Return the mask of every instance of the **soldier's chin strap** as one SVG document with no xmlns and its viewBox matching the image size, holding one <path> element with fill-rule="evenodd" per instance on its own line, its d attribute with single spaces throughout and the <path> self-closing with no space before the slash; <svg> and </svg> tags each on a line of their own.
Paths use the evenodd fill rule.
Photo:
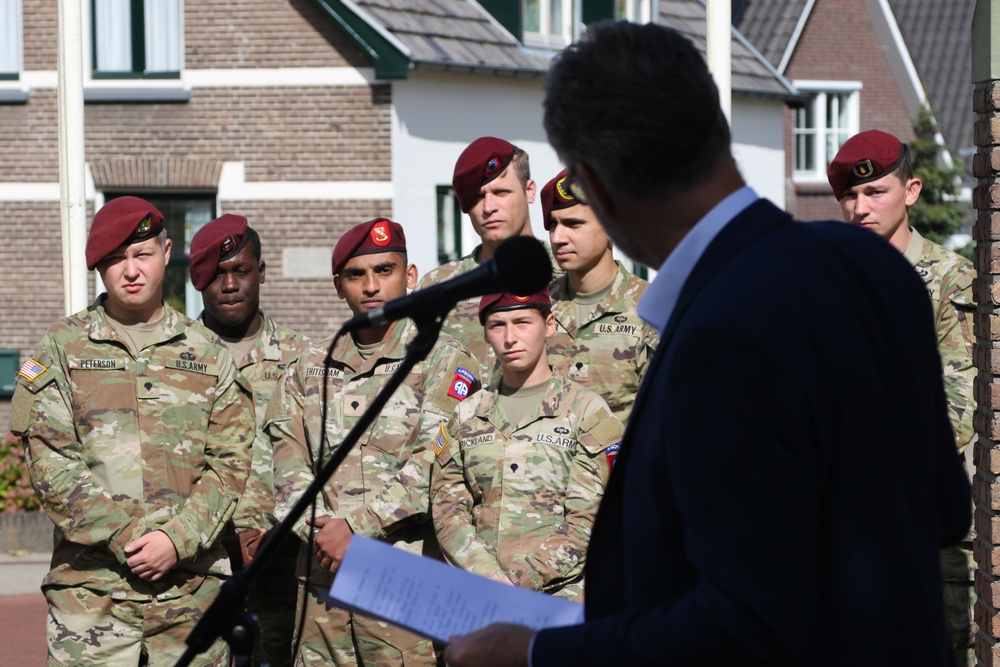
<svg viewBox="0 0 1000 667">
<path fill-rule="evenodd" d="M 196 655 L 205 651 L 220 637 L 230 645 L 237 667 L 248 665 L 259 631 L 256 620 L 243 610 L 246 597 L 255 584 L 261 572 L 291 533 L 294 525 L 310 507 L 349 452 L 374 421 L 397 388 L 401 385 L 414 366 L 425 359 L 436 343 L 444 320 L 444 315 L 414 318 L 418 334 L 406 345 L 406 355 L 341 443 L 334 451 L 284 519 L 271 529 L 248 567 L 235 573 L 223 582 L 219 594 L 185 640 L 187 647 L 174 667 L 187 667 Z M 342 328 L 332 340 L 325 361 L 325 367 L 330 368 L 333 347 L 346 331 Z M 324 409 L 329 374 L 325 372 L 324 393 Z M 321 426 L 322 440 L 325 441 L 326 429 Z"/>
</svg>

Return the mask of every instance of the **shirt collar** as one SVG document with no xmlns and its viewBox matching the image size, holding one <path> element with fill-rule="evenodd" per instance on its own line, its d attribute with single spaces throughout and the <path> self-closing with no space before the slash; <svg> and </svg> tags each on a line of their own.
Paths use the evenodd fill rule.
<svg viewBox="0 0 1000 667">
<path fill-rule="evenodd" d="M 726 197 L 707 213 L 685 236 L 663 263 L 654 279 L 640 301 L 637 308 L 639 315 L 662 335 L 671 316 L 686 280 L 710 243 L 729 222 L 758 199 L 758 195 L 748 186 L 743 186 Z"/>
</svg>

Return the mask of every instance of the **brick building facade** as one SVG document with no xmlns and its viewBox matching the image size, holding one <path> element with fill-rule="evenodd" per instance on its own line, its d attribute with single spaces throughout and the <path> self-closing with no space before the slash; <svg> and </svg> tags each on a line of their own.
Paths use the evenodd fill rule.
<svg viewBox="0 0 1000 667">
<path fill-rule="evenodd" d="M 864 0 L 821 0 L 815 4 L 784 73 L 793 84 L 804 81 L 859 82 L 863 85 L 858 92 L 859 112 L 859 130 L 877 128 L 895 135 L 905 142 L 911 141 L 914 135 L 909 114 L 882 44 L 874 32 L 871 19 Z M 812 182 L 795 178 L 795 149 L 792 130 L 795 126 L 795 111 L 791 109 L 786 114 L 786 155 L 787 173 L 791 174 L 786 199 L 787 209 L 801 219 L 841 219 L 841 212 L 826 180 Z"/>
<path fill-rule="evenodd" d="M 366 182 L 377 195 L 391 179 L 391 86 L 366 79 L 367 58 L 311 0 L 253 0 L 234 5 L 220 0 L 201 0 L 183 5 L 183 80 L 157 82 L 186 92 L 182 101 L 127 99 L 146 82 L 114 81 L 120 101 L 91 101 L 105 81 L 87 80 L 85 91 L 85 154 L 93 188 L 88 188 L 88 219 L 108 194 L 121 193 L 173 198 L 205 198 L 206 217 L 232 211 L 247 216 L 262 238 L 268 271 L 261 304 L 279 321 L 312 337 L 323 337 L 348 313 L 334 296 L 327 258 L 327 276 L 287 277 L 282 262 L 290 249 L 331 248 L 341 233 L 360 220 L 393 215 L 391 196 L 373 196 L 355 185 Z M 0 347 L 28 354 L 49 325 L 64 315 L 58 189 L 57 102 L 55 85 L 57 4 L 40 0 L 22 0 L 23 68 L 18 84 L 27 90 L 27 99 L 0 105 L 0 201 L 6 240 L 0 270 L 0 301 L 7 307 L 0 323 Z M 171 230 L 175 253 L 186 254 L 185 238 L 195 231 L 185 222 L 186 231 Z M 235 165 L 235 187 L 227 188 L 223 174 Z M 8 423 L 9 402 L 0 400 L 0 423 Z M 183 276 L 187 270 L 182 261 L 174 270 Z"/>
</svg>

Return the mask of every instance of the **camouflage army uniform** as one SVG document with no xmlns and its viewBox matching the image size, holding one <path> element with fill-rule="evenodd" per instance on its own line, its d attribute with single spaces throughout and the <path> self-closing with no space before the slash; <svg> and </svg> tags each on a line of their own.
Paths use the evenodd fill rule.
<svg viewBox="0 0 1000 667">
<path fill-rule="evenodd" d="M 594 306 L 586 322 L 576 322 L 575 308 L 569 288 L 567 275 L 555 280 L 550 286 L 552 309 L 557 325 L 556 333 L 548 339 L 547 356 L 553 370 L 599 393 L 622 424 L 627 423 L 638 389 L 658 341 L 655 330 L 639 317 L 636 311 L 638 301 L 649 284 L 630 272 L 617 261 L 618 271 L 607 298 Z"/>
<path fill-rule="evenodd" d="M 22 366 L 13 403 L 12 430 L 22 437 L 34 488 L 56 528 L 52 568 L 41 584 L 50 606 L 49 642 L 50 662 L 79 665 L 139 664 L 140 642 L 152 665 L 172 665 L 184 650 L 183 641 L 219 589 L 220 578 L 230 573 L 228 557 L 217 539 L 233 515 L 249 471 L 253 426 L 252 403 L 230 354 L 209 331 L 166 305 L 163 320 L 138 353 L 113 328 L 100 297 L 91 307 L 56 324 L 43 337 L 32 360 Z M 154 529 L 169 535 L 180 562 L 156 583 L 139 578 L 126 565 L 125 545 Z M 219 641 L 195 664 L 225 664 L 227 649 Z"/>
<path fill-rule="evenodd" d="M 417 364 L 326 486 L 317 516 L 346 519 L 354 533 L 380 539 L 415 553 L 438 555 L 428 509 L 429 470 L 433 459 L 433 440 L 459 400 L 475 389 L 475 370 L 480 363 L 451 337 L 442 337 L 425 361 Z M 286 514 L 313 480 L 316 470 L 327 460 L 405 356 L 405 346 L 416 334 L 416 326 L 408 319 L 394 325 L 379 351 L 364 360 L 350 335 L 340 340 L 333 351 L 328 383 L 327 443 L 321 457 L 319 452 L 324 366 L 329 341 L 312 347 L 289 366 L 269 405 L 265 427 L 274 445 L 275 492 L 278 516 Z M 406 631 L 328 606 L 324 598 L 333 578 L 307 550 L 308 529 L 303 517 L 293 528 L 302 539 L 298 572 L 301 581 L 311 558 L 307 619 L 297 664 L 434 665 L 436 660 L 432 643 Z"/>
<path fill-rule="evenodd" d="M 257 426 L 256 437 L 253 444 L 251 473 L 233 519 L 235 530 L 270 529 L 277 523 L 274 516 L 274 483 L 271 442 L 262 428 L 266 409 L 279 377 L 289 363 L 305 350 L 308 344 L 304 338 L 292 330 L 278 324 L 260 310 L 262 321 L 255 345 L 236 364 L 252 389 Z M 291 665 L 291 641 L 294 630 L 297 593 L 294 572 L 298 548 L 294 541 L 288 540 L 265 567 L 247 598 L 247 609 L 258 617 L 262 644 L 272 667 Z M 261 664 L 263 656 L 255 655 L 255 664 Z"/>
<path fill-rule="evenodd" d="M 492 349 L 485 341 L 482 325 L 479 320 L 479 297 L 460 301 L 447 316 L 442 328 L 442 333 L 452 336 L 468 349 L 481 363 L 478 376 L 481 386 L 487 386 L 492 382 L 496 365 L 496 358 Z M 479 258 L 482 247 L 480 243 L 469 255 L 442 265 L 426 273 L 417 285 L 417 290 L 424 289 L 467 272 L 479 266 Z M 562 271 L 555 262 L 548 244 L 543 244 L 552 261 L 554 275 L 561 275 Z"/>
<path fill-rule="evenodd" d="M 976 272 L 970 261 L 924 238 L 912 228 L 912 235 L 904 253 L 925 283 L 933 307 L 950 420 L 955 434 L 957 450 L 962 454 L 974 436 L 972 417 L 976 407 L 972 389 L 976 373 L 972 357 L 974 304 L 971 285 Z M 949 633 L 955 645 L 968 647 L 956 651 L 957 664 L 964 665 L 968 663 L 967 653 L 972 641 L 970 617 L 971 599 L 970 563 L 971 551 L 968 546 L 957 545 L 942 550 L 942 571 Z"/>
<path fill-rule="evenodd" d="M 432 473 L 431 503 L 437 539 L 448 561 L 465 569 L 494 579 L 505 575 L 513 584 L 582 601 L 584 560 L 591 529 L 609 472 L 605 449 L 621 440 L 624 428 L 597 394 L 561 376 L 552 375 L 541 404 L 524 417 L 516 427 L 508 422 L 499 400 L 497 384 L 472 396 L 470 400 L 458 406 L 436 443 L 437 456 Z"/>
</svg>

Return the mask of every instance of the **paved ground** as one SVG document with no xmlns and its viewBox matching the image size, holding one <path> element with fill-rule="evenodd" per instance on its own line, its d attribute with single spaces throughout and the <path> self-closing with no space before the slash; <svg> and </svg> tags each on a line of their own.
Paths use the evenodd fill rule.
<svg viewBox="0 0 1000 667">
<path fill-rule="evenodd" d="M 14 552 L 0 555 L 0 648 L 0 664 L 22 667 L 46 667 L 45 629 L 46 605 L 39 588 L 43 577 L 48 570 L 49 554 Z"/>
</svg>

